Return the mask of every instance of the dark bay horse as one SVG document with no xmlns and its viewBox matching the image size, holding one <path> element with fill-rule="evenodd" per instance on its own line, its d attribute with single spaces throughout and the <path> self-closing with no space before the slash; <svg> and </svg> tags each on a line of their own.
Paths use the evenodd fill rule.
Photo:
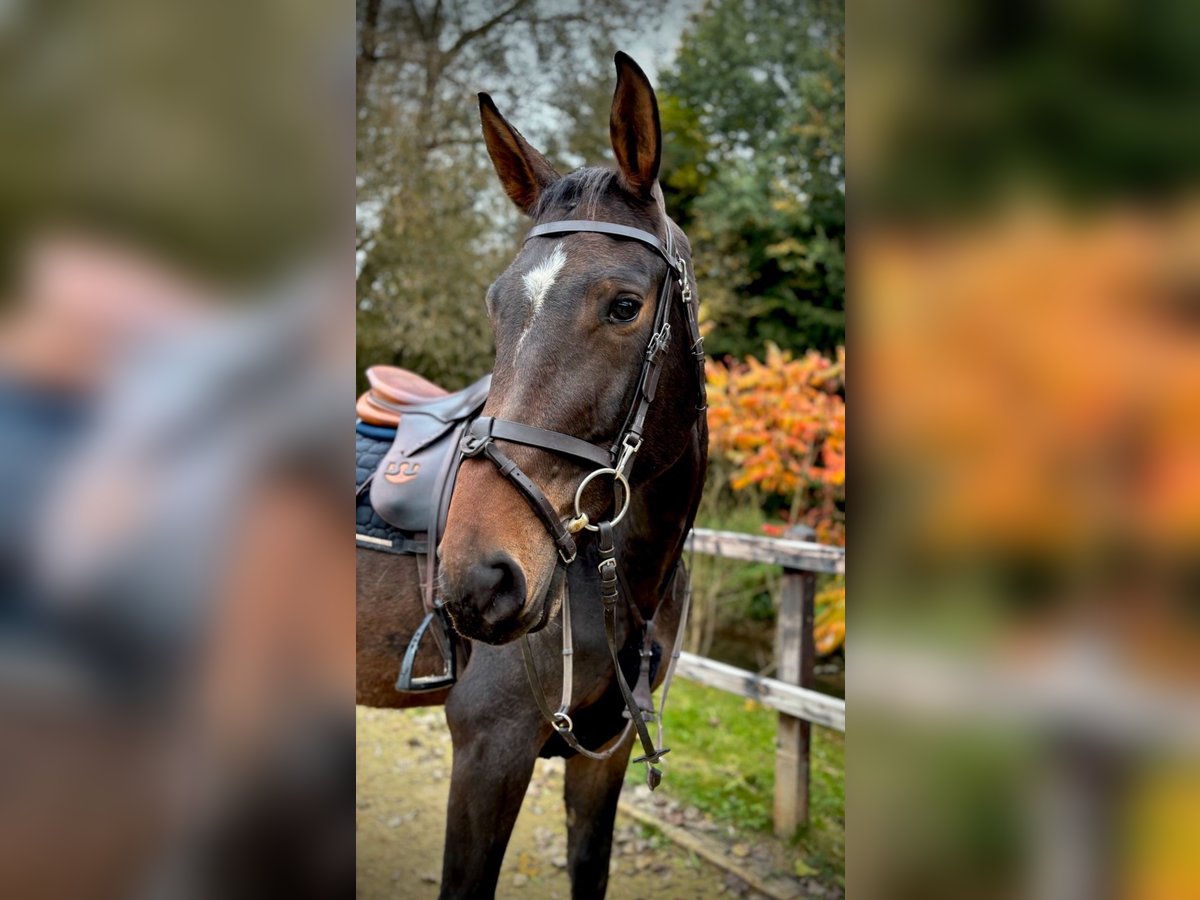
<svg viewBox="0 0 1200 900">
<path fill-rule="evenodd" d="M 621 451 L 638 444 L 619 468 L 629 477 L 626 489 L 612 476 L 593 479 L 577 500 L 580 484 L 598 467 L 552 448 L 503 440 L 493 442 L 548 502 L 540 508 L 496 459 L 480 454 L 462 460 L 440 544 L 439 588 L 451 621 L 470 647 L 469 660 L 453 688 L 427 694 L 401 694 L 393 687 L 401 657 L 422 615 L 417 559 L 358 549 L 358 702 L 378 708 L 444 703 L 454 751 L 440 896 L 492 897 L 507 844 L 537 757 L 564 756 L 569 868 L 575 898 L 605 896 L 616 807 L 634 738 L 622 714 L 626 706 L 606 637 L 605 609 L 612 611 L 621 670 L 632 685 L 642 663 L 643 621 L 652 622 L 655 650 L 650 682 L 661 684 L 675 641 L 686 589 L 679 560 L 701 495 L 706 465 L 707 429 L 703 406 L 703 353 L 697 332 L 688 239 L 666 215 L 658 179 L 662 141 L 657 101 L 647 77 L 629 57 L 619 52 L 610 126 L 616 169 L 586 168 L 563 176 L 504 119 L 486 94 L 480 94 L 481 124 L 490 156 L 507 194 L 534 223 L 530 239 L 486 295 L 497 348 L 492 387 L 482 415 Z M 570 598 L 573 686 L 568 712 L 574 739 L 589 750 L 614 749 L 604 762 L 585 757 L 569 747 L 533 699 L 519 639 L 525 636 L 548 704 L 557 705 L 563 661 L 563 606 Z M 434 671 L 440 660 L 430 645 L 417 663 Z M 584 528 L 580 510 L 591 524 L 621 519 L 598 532 Z M 573 518 L 571 552 L 564 551 L 563 526 Z"/>
</svg>

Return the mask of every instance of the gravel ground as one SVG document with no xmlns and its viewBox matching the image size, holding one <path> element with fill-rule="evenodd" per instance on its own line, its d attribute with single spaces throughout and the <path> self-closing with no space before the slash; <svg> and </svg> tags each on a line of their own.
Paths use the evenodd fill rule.
<svg viewBox="0 0 1200 900">
<path fill-rule="evenodd" d="M 357 708 L 357 896 L 363 900 L 436 897 L 439 887 L 445 811 L 449 787 L 451 748 L 441 708 L 388 711 Z M 619 814 L 608 895 L 615 900 L 665 900 L 757 895 L 740 879 Z M 507 852 L 497 893 L 497 897 L 569 898 L 570 888 L 566 869 L 566 838 L 562 796 L 563 761 L 539 759 Z M 626 787 L 625 795 L 640 806 L 650 798 L 642 796 Z M 693 809 L 676 813 L 680 819 L 702 819 Z M 732 855 L 746 856 L 738 845 Z"/>
</svg>

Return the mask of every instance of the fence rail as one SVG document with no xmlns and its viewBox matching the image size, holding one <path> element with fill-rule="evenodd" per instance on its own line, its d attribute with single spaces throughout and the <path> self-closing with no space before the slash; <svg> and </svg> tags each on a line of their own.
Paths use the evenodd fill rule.
<svg viewBox="0 0 1200 900">
<path fill-rule="evenodd" d="M 737 560 L 778 564 L 788 569 L 818 573 L 845 574 L 845 549 L 788 537 L 776 538 L 733 532 L 696 528 L 689 538 L 685 548 L 698 553 Z"/>
<path fill-rule="evenodd" d="M 757 675 L 724 663 L 684 652 L 679 659 L 676 670 L 679 675 L 701 684 L 757 701 L 762 705 L 793 717 L 840 731 L 845 731 L 845 701 L 819 692 L 799 687 L 774 679 Z"/>
<path fill-rule="evenodd" d="M 776 833 L 789 838 L 808 816 L 811 722 L 845 732 L 845 701 L 813 691 L 815 574 L 820 573 L 842 574 L 845 570 L 845 550 L 807 540 L 812 530 L 795 529 L 782 539 L 707 529 L 694 529 L 687 548 L 697 553 L 738 560 L 778 564 L 784 568 L 776 637 L 777 678 L 768 678 L 690 653 L 682 653 L 676 672 L 684 677 L 712 687 L 755 700 L 779 713 L 777 728 L 774 820 Z"/>
</svg>

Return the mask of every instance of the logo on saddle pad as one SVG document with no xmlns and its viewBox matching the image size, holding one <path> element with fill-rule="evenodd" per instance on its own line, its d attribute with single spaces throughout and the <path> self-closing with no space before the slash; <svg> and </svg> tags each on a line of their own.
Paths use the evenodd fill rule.
<svg viewBox="0 0 1200 900">
<path fill-rule="evenodd" d="M 402 462 L 404 463 L 390 462 L 384 473 L 384 477 L 388 482 L 399 485 L 407 483 L 417 476 L 422 465 L 418 462 Z"/>
</svg>

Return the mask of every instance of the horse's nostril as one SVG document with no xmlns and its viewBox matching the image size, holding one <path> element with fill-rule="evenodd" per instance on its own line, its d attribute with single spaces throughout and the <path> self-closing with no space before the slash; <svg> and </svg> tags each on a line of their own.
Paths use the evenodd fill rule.
<svg viewBox="0 0 1200 900">
<path fill-rule="evenodd" d="M 507 553 L 500 552 L 484 558 L 470 567 L 465 574 L 463 586 L 463 599 L 469 602 L 482 617 L 491 624 L 496 624 L 520 613 L 525 603 L 525 578 L 519 566 Z"/>
<path fill-rule="evenodd" d="M 494 590 L 495 594 L 511 594 L 516 588 L 520 576 L 512 560 L 506 556 L 493 563 L 493 570 L 497 578 Z"/>
</svg>

